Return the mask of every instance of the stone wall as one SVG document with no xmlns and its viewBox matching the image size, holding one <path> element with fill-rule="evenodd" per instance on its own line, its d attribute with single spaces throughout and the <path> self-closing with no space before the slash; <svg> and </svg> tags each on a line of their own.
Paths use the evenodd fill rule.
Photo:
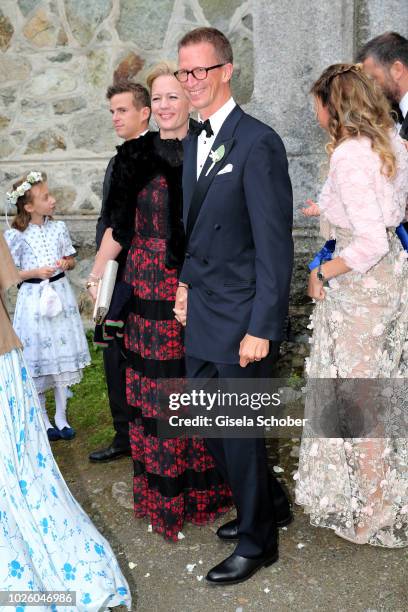
<svg viewBox="0 0 408 612">
<path fill-rule="evenodd" d="M 291 352 L 291 366 L 301 369 L 307 345 L 305 327 L 309 306 L 305 296 L 306 262 L 317 243 L 315 222 L 303 219 L 298 210 L 307 197 L 316 197 L 323 174 L 324 140 L 313 116 L 309 91 L 311 83 L 329 63 L 351 60 L 358 47 L 371 37 L 391 28 L 408 36 L 408 3 L 404 0 L 252 0 L 92 0 L 1 0 L 0 9 L 0 215 L 2 211 L 3 195 L 15 178 L 28 169 L 43 169 L 48 173 L 50 185 L 57 197 L 59 212 L 64 215 L 80 252 L 80 262 L 72 278 L 78 289 L 89 267 L 93 251 L 94 228 L 99 209 L 104 169 L 118 142 L 112 128 L 104 93 L 115 72 L 142 81 L 150 66 L 162 58 L 176 59 L 176 42 L 183 33 L 200 25 L 211 25 L 221 29 L 231 38 L 235 57 L 234 96 L 247 110 L 276 128 L 282 136 L 287 147 L 295 199 L 295 232 L 296 258 L 292 300 L 292 311 L 297 349 Z"/>
<path fill-rule="evenodd" d="M 88 217 L 94 217 L 100 208 L 101 186 L 104 169 L 118 141 L 112 128 L 105 95 L 114 73 L 143 80 L 147 70 L 160 58 L 176 59 L 176 42 L 183 33 L 201 24 L 218 26 L 228 33 L 236 51 L 236 73 L 234 77 L 234 92 L 238 101 L 243 104 L 250 100 L 253 88 L 252 19 L 249 3 L 242 0 L 226 0 L 219 2 L 208 0 L 166 0 L 149 2 L 135 0 L 2 0 L 0 11 L 0 158 L 2 162 L 0 190 L 3 195 L 13 179 L 29 168 L 38 168 L 47 171 L 61 214 Z"/>
</svg>

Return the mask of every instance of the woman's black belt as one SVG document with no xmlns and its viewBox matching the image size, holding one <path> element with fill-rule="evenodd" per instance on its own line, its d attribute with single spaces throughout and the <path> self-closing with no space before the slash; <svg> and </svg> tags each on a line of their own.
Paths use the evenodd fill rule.
<svg viewBox="0 0 408 612">
<path fill-rule="evenodd" d="M 35 278 L 30 278 L 32 279 L 27 279 L 22 282 L 19 286 L 25 282 L 28 283 L 37 284 L 41 283 L 45 279 Z M 50 283 L 51 282 L 54 282 L 64 277 L 66 272 L 62 272 L 48 279 Z"/>
</svg>

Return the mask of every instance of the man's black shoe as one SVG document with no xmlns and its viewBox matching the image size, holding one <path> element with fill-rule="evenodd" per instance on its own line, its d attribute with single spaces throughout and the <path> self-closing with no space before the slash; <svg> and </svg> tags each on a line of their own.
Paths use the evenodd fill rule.
<svg viewBox="0 0 408 612">
<path fill-rule="evenodd" d="M 273 549 L 261 557 L 255 558 L 248 558 L 233 554 L 216 566 L 210 570 L 206 577 L 207 581 L 213 584 L 218 584 L 222 585 L 235 584 L 242 582 L 248 579 L 257 572 L 260 568 L 269 566 L 278 560 L 279 556 L 277 549 Z"/>
<path fill-rule="evenodd" d="M 220 539 L 225 540 L 238 540 L 238 524 L 237 519 L 233 519 L 220 527 L 217 531 L 216 534 Z M 288 515 L 281 519 L 276 521 L 277 528 L 281 528 L 286 526 L 293 522 L 294 519 L 291 511 Z"/>
<path fill-rule="evenodd" d="M 89 460 L 92 462 L 106 462 L 114 460 L 124 456 L 131 456 L 131 452 L 130 447 L 124 448 L 116 447 L 112 445 L 104 449 L 97 451 L 92 452 L 89 456 Z"/>
<path fill-rule="evenodd" d="M 288 515 L 287 515 L 281 519 L 277 519 L 276 522 L 277 527 L 280 528 L 286 527 L 294 521 L 294 517 L 292 512 L 290 511 Z"/>
<path fill-rule="evenodd" d="M 225 540 L 234 540 L 238 539 L 238 524 L 237 519 L 233 519 L 218 528 L 216 534 L 220 539 Z"/>
</svg>

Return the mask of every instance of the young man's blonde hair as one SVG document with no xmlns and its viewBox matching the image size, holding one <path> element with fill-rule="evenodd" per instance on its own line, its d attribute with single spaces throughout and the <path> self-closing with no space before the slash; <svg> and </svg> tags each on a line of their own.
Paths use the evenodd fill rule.
<svg viewBox="0 0 408 612">
<path fill-rule="evenodd" d="M 136 109 L 139 110 L 144 107 L 150 108 L 151 106 L 150 96 L 148 90 L 141 84 L 125 79 L 115 81 L 107 90 L 106 97 L 109 101 L 114 96 L 123 93 L 131 93 L 133 97 L 133 103 Z"/>
</svg>

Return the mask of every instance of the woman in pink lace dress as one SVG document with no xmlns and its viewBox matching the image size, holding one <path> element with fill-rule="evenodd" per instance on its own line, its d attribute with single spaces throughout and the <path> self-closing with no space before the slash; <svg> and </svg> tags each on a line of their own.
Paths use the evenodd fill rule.
<svg viewBox="0 0 408 612">
<path fill-rule="evenodd" d="M 306 417 L 320 415 L 320 424 L 328 437 L 317 437 L 316 429 L 305 428 L 302 440 L 298 473 L 296 477 L 296 501 L 304 507 L 314 525 L 333 529 L 337 535 L 356 543 L 395 547 L 408 546 L 408 439 L 404 435 L 401 415 L 406 409 L 407 396 L 404 390 L 408 373 L 408 257 L 394 231 L 404 218 L 408 191 L 408 154 L 394 127 L 387 102 L 377 87 L 357 65 L 338 64 L 328 68 L 313 86 L 317 118 L 330 137 L 327 149 L 330 158 L 329 173 L 317 204 L 311 203 L 305 214 L 320 214 L 322 236 L 336 239 L 336 248 L 332 259 L 310 273 L 308 293 L 316 302 L 311 324 L 313 331 L 311 355 L 306 364 L 308 383 L 306 398 Z M 316 385 L 323 382 L 340 421 L 341 405 L 338 398 L 346 399 L 342 438 L 330 432 L 330 411 L 322 414 L 322 406 L 326 404 L 321 386 L 316 394 Z M 388 426 L 375 414 L 379 404 L 390 406 L 395 428 L 392 437 Z M 359 392 L 352 397 L 345 395 L 349 379 Z M 380 403 L 378 379 L 386 390 Z"/>
</svg>

